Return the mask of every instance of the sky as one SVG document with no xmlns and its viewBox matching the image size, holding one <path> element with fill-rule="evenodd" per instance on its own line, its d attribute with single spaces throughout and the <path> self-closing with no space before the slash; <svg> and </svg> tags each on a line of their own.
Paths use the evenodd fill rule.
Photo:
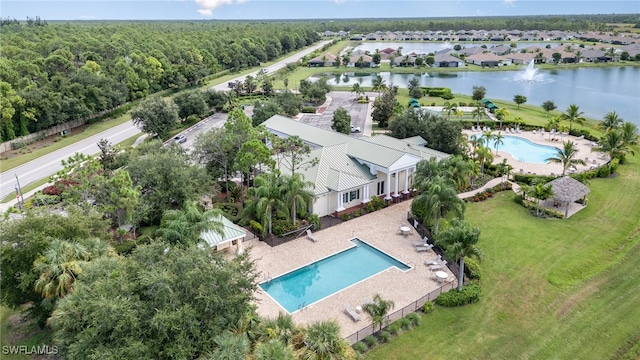
<svg viewBox="0 0 640 360">
<path fill-rule="evenodd" d="M 61 0 L 1 0 L 0 5 L 0 16 L 24 20 L 28 17 L 39 17 L 45 20 L 194 20 L 217 19 L 223 20 L 236 19 L 317 19 L 364 18 L 503 16 L 539 15 L 640 13 L 640 0 L 615 0 L 611 1 L 593 0 L 496 0 L 492 1 L 480 0 L 423 0 L 401 1 L 365 0 L 291 0 L 287 1 L 267 0 Z"/>
</svg>

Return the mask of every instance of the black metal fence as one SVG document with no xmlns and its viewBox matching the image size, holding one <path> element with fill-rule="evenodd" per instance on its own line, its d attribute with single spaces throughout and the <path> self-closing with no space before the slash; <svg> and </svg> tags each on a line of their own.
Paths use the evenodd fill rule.
<svg viewBox="0 0 640 360">
<path fill-rule="evenodd" d="M 410 211 L 407 214 L 407 220 L 416 230 L 422 238 L 427 237 L 427 242 L 435 246 L 432 249 L 436 254 L 441 255 L 442 259 L 447 261 L 446 265 L 451 272 L 457 277 L 459 273 L 459 267 L 458 263 L 453 261 L 447 256 L 442 248 L 436 245 L 432 236 L 429 229 L 425 226 L 419 222 L 419 220 L 412 215 Z"/>
<path fill-rule="evenodd" d="M 450 290 L 456 286 L 456 281 L 446 283 L 437 289 L 429 293 L 399 310 L 396 311 L 386 316 L 384 328 L 394 321 L 398 320 L 408 314 L 422 309 L 422 308 L 426 302 L 434 300 L 442 293 Z M 346 339 L 349 343 L 351 345 L 361 340 L 375 332 L 373 325 L 370 324 L 364 328 L 346 337 Z"/>
</svg>

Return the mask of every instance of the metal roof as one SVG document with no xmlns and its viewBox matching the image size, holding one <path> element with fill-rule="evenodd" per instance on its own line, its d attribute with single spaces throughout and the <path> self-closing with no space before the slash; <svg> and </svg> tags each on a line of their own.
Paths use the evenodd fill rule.
<svg viewBox="0 0 640 360">
<path fill-rule="evenodd" d="M 246 230 L 243 228 L 235 224 L 223 216 L 218 215 L 211 219 L 214 221 L 222 221 L 222 234 L 215 231 L 211 231 L 201 232 L 200 239 L 207 243 L 211 248 L 216 247 L 221 244 L 233 241 L 242 238 L 246 237 Z"/>
</svg>

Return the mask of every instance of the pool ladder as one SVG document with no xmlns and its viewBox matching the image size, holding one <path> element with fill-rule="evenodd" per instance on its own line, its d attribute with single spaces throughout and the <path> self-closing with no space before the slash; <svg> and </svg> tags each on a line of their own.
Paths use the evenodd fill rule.
<svg viewBox="0 0 640 360">
<path fill-rule="evenodd" d="M 266 273 L 268 274 L 264 275 L 264 282 L 268 282 L 272 281 L 272 276 L 271 278 L 270 273 Z"/>
</svg>

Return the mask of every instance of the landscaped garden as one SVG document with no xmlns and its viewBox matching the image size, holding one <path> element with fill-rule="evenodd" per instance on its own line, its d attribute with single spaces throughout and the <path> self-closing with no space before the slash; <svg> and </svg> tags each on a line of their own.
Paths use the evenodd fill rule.
<svg viewBox="0 0 640 360">
<path fill-rule="evenodd" d="M 386 345 L 377 348 L 366 355 L 366 359 L 471 358 L 481 359 L 524 358 L 636 359 L 640 353 L 640 292 L 638 288 L 640 252 L 640 159 L 628 155 L 626 165 L 619 167 L 619 176 L 590 180 L 589 206 L 568 220 L 536 218 L 514 202 L 512 192 L 500 192 L 488 201 L 467 204 L 465 219 L 481 229 L 480 246 L 484 253 L 482 265 L 482 297 L 478 303 L 460 308 L 436 308 L 432 314 L 426 315 L 418 328 L 393 339 Z"/>
</svg>

